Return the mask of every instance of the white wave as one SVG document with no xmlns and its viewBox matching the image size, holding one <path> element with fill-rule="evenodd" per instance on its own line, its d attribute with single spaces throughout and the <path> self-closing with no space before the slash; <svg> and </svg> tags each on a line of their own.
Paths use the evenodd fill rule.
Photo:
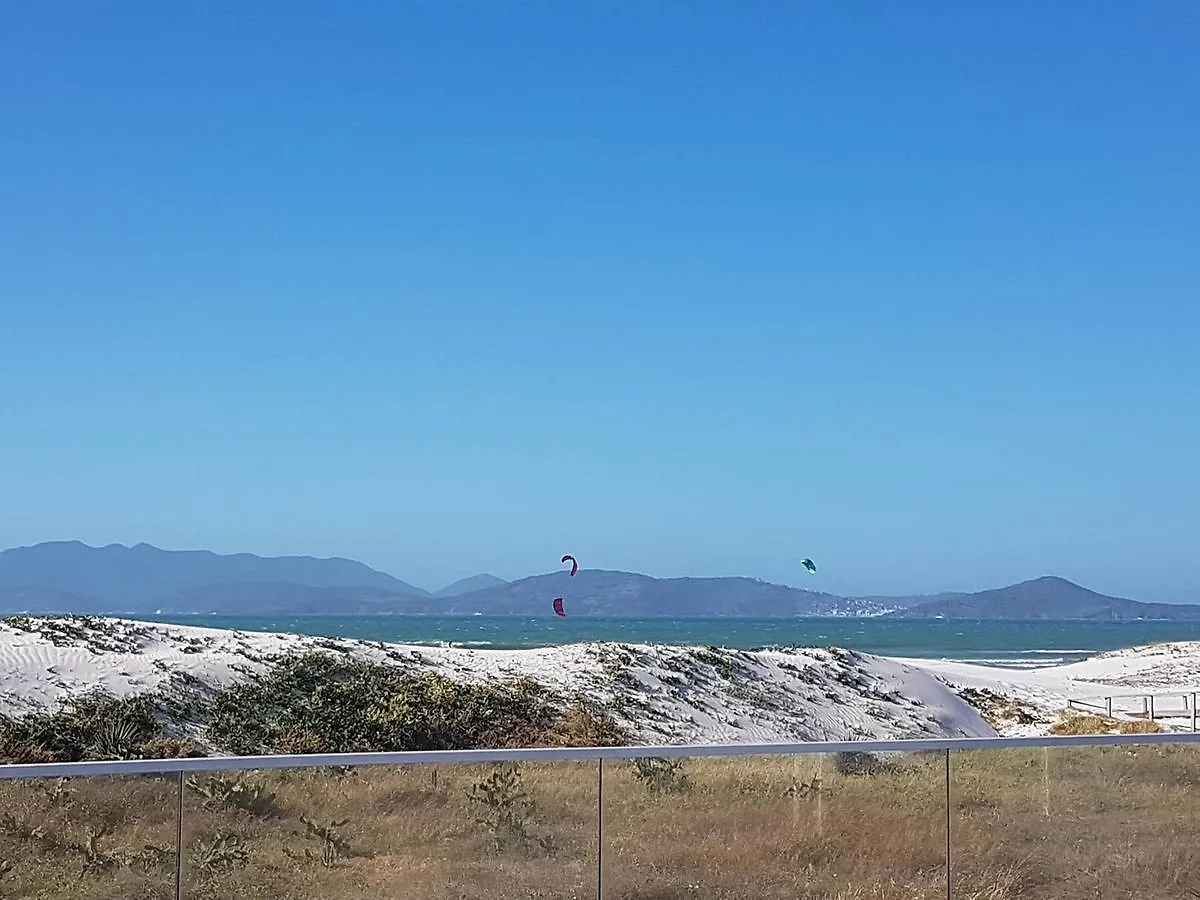
<svg viewBox="0 0 1200 900">
<path fill-rule="evenodd" d="M 1086 649 L 1038 649 L 1024 652 L 1039 654 L 1092 654 L 1100 651 L 1094 648 Z"/>
</svg>

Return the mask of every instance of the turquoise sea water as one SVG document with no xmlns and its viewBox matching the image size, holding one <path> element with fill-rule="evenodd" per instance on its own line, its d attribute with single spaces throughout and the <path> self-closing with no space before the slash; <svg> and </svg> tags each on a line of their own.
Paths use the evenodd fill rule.
<svg viewBox="0 0 1200 900">
<path fill-rule="evenodd" d="M 894 656 L 968 660 L 1015 666 L 1047 665 L 1079 660 L 1100 651 L 1168 640 L 1200 640 L 1200 622 L 1137 621 L 1133 622 L 998 622 L 878 619 L 645 619 L 478 617 L 320 616 L 288 617 L 156 616 L 158 620 L 196 626 L 254 631 L 277 631 L 400 643 L 505 649 L 539 647 L 586 641 L 712 645 L 746 649 L 775 646 L 835 646 Z"/>
</svg>

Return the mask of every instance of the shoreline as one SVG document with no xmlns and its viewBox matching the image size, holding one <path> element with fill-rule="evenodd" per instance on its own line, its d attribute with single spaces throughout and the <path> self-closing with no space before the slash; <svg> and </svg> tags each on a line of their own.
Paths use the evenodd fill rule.
<svg viewBox="0 0 1200 900">
<path fill-rule="evenodd" d="M 1175 641 L 1200 641 L 1200 623 L 1063 621 L 952 621 L 881 619 L 804 619 L 740 618 L 640 619 L 538 616 L 422 617 L 386 616 L 122 616 L 123 618 L 189 626 L 269 632 L 290 632 L 435 647 L 465 647 L 506 650 L 550 647 L 576 643 L 621 641 L 673 645 L 712 645 L 749 650 L 771 650 L 826 646 L 836 646 L 881 656 L 960 661 L 1033 667 L 1051 662 L 1075 662 L 1105 650 Z"/>
<path fill-rule="evenodd" d="M 432 646 L 273 632 L 241 631 L 113 618 L 11 617 L 0 621 L 0 714 L 12 718 L 51 712 L 68 700 L 98 688 L 118 698 L 174 692 L 202 698 L 265 674 L 279 655 L 315 651 L 440 674 L 452 680 L 476 683 L 527 677 L 560 695 L 581 697 L 605 709 L 641 744 L 774 742 L 1046 734 L 1069 713 L 1069 701 L 1150 694 L 1186 699 L 1200 688 L 1200 642 L 1173 642 L 1101 652 L 1079 662 L 1026 667 L 873 654 L 837 648 L 785 648 L 756 650 L 609 641 L 510 650 Z M 1118 701 L 1112 706 L 1115 719 L 1138 719 L 1138 704 Z M 1166 730 L 1191 729 L 1190 712 L 1159 723 Z M 197 732 L 197 722 L 174 722 L 180 733 Z M 1178 702 L 1158 712 L 1177 713 Z"/>
</svg>

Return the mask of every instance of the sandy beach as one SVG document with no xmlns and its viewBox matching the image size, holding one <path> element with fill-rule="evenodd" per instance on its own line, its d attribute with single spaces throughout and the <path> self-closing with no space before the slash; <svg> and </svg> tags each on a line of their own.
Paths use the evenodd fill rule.
<svg viewBox="0 0 1200 900">
<path fill-rule="evenodd" d="M 1165 728 L 1190 728 L 1191 719 L 1179 706 L 1200 684 L 1200 643 L 1163 644 L 1104 653 L 1070 665 L 1014 669 L 945 661 L 888 658 L 832 648 L 759 651 L 618 643 L 590 643 L 529 650 L 438 648 L 284 634 L 231 631 L 113 619 L 56 619 L 16 618 L 0 623 L 0 713 L 10 717 L 53 710 L 66 699 L 98 688 L 120 697 L 160 692 L 203 696 L 267 671 L 274 656 L 299 651 L 342 653 L 377 662 L 433 670 L 454 679 L 471 681 L 528 676 L 566 696 L 582 696 L 606 706 L 640 743 L 659 744 L 962 737 L 1045 733 L 1068 713 L 1069 700 L 1103 704 L 1103 697 L 1114 697 L 1114 716 L 1138 715 L 1144 694 L 1159 696 L 1160 711 L 1179 713 L 1163 722 Z"/>
</svg>

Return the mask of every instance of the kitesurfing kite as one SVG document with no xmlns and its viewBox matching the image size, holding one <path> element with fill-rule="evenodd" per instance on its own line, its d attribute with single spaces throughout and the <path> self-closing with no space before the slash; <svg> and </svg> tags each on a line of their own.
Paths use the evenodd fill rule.
<svg viewBox="0 0 1200 900">
<path fill-rule="evenodd" d="M 816 574 L 816 567 L 812 560 L 808 558 L 801 560 L 801 564 L 812 574 Z"/>
<path fill-rule="evenodd" d="M 561 559 L 561 563 L 571 562 L 570 576 L 574 576 L 577 574 L 579 567 L 578 563 L 572 555 L 566 554 Z M 558 597 L 553 600 L 553 607 L 556 614 L 565 617 L 566 615 L 563 605 L 563 597 Z"/>
</svg>

